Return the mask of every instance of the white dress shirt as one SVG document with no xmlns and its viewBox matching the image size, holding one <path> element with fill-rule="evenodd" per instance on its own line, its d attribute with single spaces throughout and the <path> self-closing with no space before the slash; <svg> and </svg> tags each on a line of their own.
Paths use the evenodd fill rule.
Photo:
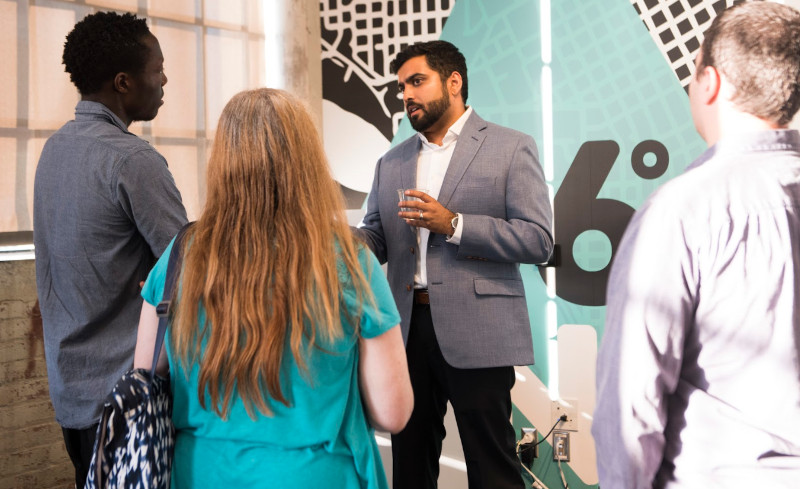
<svg viewBox="0 0 800 489">
<path fill-rule="evenodd" d="M 660 488 L 800 488 L 800 133 L 790 130 L 741 134 L 720 141 L 691 165 L 684 174 L 666 183 L 636 212 L 618 248 L 608 283 L 606 329 L 598 355 L 597 404 L 591 430 L 596 442 L 600 487 L 619 489 Z"/>
<path fill-rule="evenodd" d="M 460 133 L 472 112 L 472 108 L 468 106 L 466 111 L 451 125 L 444 137 L 441 145 L 431 144 L 422 133 L 417 133 L 422 143 L 417 163 L 416 188 L 428 190 L 428 194 L 435 199 L 437 199 Z M 418 228 L 417 239 L 419 252 L 417 256 L 415 278 L 415 288 L 427 288 L 427 283 L 426 263 L 427 249 L 426 245 L 431 231 L 425 228 Z M 463 226 L 461 217 L 459 213 L 459 220 L 458 227 L 447 241 L 456 245 L 459 245 Z"/>
</svg>

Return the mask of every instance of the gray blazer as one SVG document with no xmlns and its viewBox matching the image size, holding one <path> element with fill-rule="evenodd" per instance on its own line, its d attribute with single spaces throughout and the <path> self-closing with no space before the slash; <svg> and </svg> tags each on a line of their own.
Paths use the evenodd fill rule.
<svg viewBox="0 0 800 489">
<path fill-rule="evenodd" d="M 552 212 L 535 142 L 528 135 L 487 122 L 473 112 L 460 134 L 437 200 L 449 210 L 462 214 L 463 232 L 460 245 L 446 243 L 446 235 L 430 233 L 426 262 L 431 313 L 437 339 L 445 360 L 455 368 L 477 368 L 534 364 L 532 337 L 524 289 L 519 268 L 519 263 L 541 263 L 547 261 L 553 248 L 551 226 Z M 403 336 L 407 340 L 413 303 L 413 288 L 417 247 L 415 230 L 398 217 L 398 188 L 415 188 L 417 160 L 421 145 L 419 137 L 414 135 L 389 151 L 378 161 L 363 223 L 355 232 L 364 240 L 382 263 L 388 262 L 388 280 L 400 313 Z"/>
</svg>

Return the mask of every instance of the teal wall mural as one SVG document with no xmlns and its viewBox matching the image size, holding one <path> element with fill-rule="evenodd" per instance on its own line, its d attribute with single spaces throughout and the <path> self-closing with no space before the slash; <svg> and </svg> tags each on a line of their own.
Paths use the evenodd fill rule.
<svg viewBox="0 0 800 489">
<path fill-rule="evenodd" d="M 706 147 L 692 124 L 685 88 L 692 74 L 694 54 L 702 42 L 702 32 L 718 11 L 736 2 L 732 0 L 503 0 L 458 0 L 454 2 L 427 2 L 429 8 L 448 9 L 449 17 L 442 19 L 440 37 L 458 46 L 468 61 L 470 92 L 469 103 L 484 119 L 531 134 L 536 141 L 554 201 L 555 235 L 560 254 L 558 266 L 542 268 L 524 264 L 523 269 L 537 364 L 517 368 L 518 381 L 512 393 L 515 427 L 534 426 L 540 437 L 549 431 L 565 407 L 575 414 L 569 425 L 555 427 L 571 433 L 571 461 L 559 465 L 552 461 L 550 438 L 539 445 L 539 456 L 532 464 L 533 473 L 550 489 L 562 487 L 561 470 L 570 488 L 597 487 L 593 441 L 589 432 L 594 404 L 594 364 L 597 346 L 602 338 L 608 270 L 617 245 L 631 215 L 658 186 L 682 172 Z M 414 134 L 405 117 L 396 126 L 392 145 Z"/>
</svg>

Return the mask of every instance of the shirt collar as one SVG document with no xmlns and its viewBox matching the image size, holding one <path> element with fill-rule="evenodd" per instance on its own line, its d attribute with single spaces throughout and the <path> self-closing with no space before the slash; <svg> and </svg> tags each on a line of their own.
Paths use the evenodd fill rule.
<svg viewBox="0 0 800 489">
<path fill-rule="evenodd" d="M 715 145 L 710 147 L 685 169 L 688 171 L 702 165 L 714 157 L 723 154 L 732 154 L 748 152 L 777 151 L 783 150 L 800 151 L 800 132 L 792 129 L 780 129 L 737 134 L 720 140 Z"/>
<path fill-rule="evenodd" d="M 463 114 L 449 127 L 447 132 L 442 141 L 441 149 L 442 148 L 446 147 L 453 142 L 457 140 L 470 115 L 472 114 L 472 107 L 468 106 Z M 421 131 L 418 135 L 424 147 L 436 149 L 441 146 L 430 143 Z"/>
<path fill-rule="evenodd" d="M 103 119 L 112 124 L 118 127 L 126 133 L 131 134 L 128 128 L 120 118 L 106 106 L 101 103 L 87 100 L 80 100 L 75 109 L 76 120 L 83 119 Z"/>
</svg>

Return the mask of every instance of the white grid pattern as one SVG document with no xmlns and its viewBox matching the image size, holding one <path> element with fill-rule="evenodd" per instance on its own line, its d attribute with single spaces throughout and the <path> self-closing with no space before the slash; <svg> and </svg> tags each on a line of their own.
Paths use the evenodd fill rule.
<svg viewBox="0 0 800 489">
<path fill-rule="evenodd" d="M 652 37 L 684 88 L 688 86 L 694 71 L 694 60 L 703 38 L 703 33 L 719 12 L 743 0 L 631 0 L 632 5 L 636 8 Z"/>
<path fill-rule="evenodd" d="M 389 64 L 398 52 L 410 44 L 438 39 L 456 0 L 385 0 L 381 1 L 355 0 L 345 5 L 342 0 L 324 0 L 319 3 L 323 29 L 337 33 L 336 38 L 333 42 L 322 41 L 322 59 L 330 59 L 341 66 L 346 66 L 348 75 L 355 74 L 372 90 L 374 96 L 380 103 L 387 117 L 393 117 L 383 101 L 385 85 L 395 80 L 389 71 Z"/>
</svg>

